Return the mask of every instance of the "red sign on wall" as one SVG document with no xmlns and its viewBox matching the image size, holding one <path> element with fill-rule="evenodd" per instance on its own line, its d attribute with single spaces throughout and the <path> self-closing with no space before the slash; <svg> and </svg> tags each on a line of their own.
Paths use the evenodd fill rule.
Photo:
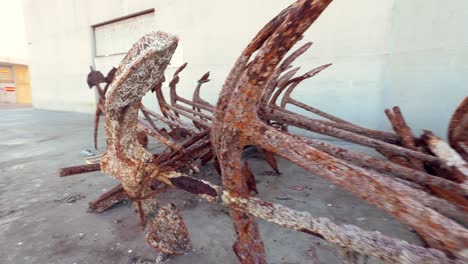
<svg viewBox="0 0 468 264">
<path fill-rule="evenodd" d="M 4 87 L 4 91 L 9 92 L 15 92 L 16 91 L 15 87 L 7 86 L 9 87 Z"/>
</svg>

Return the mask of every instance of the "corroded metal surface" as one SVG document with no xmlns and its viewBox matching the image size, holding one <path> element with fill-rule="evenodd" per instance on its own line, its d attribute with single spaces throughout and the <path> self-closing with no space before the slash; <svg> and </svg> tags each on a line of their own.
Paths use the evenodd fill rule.
<svg viewBox="0 0 468 264">
<path fill-rule="evenodd" d="M 88 164 L 84 165 L 80 165 L 71 167 L 63 168 L 59 170 L 59 176 L 62 177 L 69 176 L 77 174 L 90 172 L 94 171 L 98 171 L 101 169 L 100 164 Z"/>
<path fill-rule="evenodd" d="M 116 72 L 109 73 L 106 79 L 94 72 L 88 83 L 96 85 L 101 96 L 97 109 L 106 114 L 106 137 L 107 149 L 99 166 L 66 168 L 61 171 L 64 176 L 98 169 L 118 179 L 121 183 L 89 206 L 104 210 L 124 199 L 130 199 L 137 208 L 142 225 L 148 227 L 146 238 L 149 244 L 158 250 L 170 254 L 182 253 L 192 248 L 187 227 L 173 204 L 159 208 L 156 197 L 169 187 L 179 188 L 212 202 L 229 207 L 237 238 L 233 248 L 241 263 L 266 263 L 265 249 L 255 219 L 260 218 L 270 222 L 324 239 L 337 245 L 346 261 L 353 263 L 359 254 L 376 257 L 388 263 L 460 263 L 467 261 L 468 232 L 462 224 L 468 222 L 466 167 L 451 140 L 453 148 L 428 132 L 421 138 L 416 137 L 398 107 L 385 111 L 396 133 L 362 127 L 294 99 L 290 96 L 298 85 L 331 66 L 327 64 L 297 75 L 299 69 L 292 66 L 293 62 L 313 45 L 309 42 L 285 57 L 307 29 L 321 14 L 332 0 L 299 0 L 284 10 L 260 30 L 235 63 L 224 84 L 216 106 L 202 99 L 200 93 L 201 85 L 209 81 L 208 73 L 199 78 L 191 101 L 176 93 L 182 71 L 188 67 L 186 63 L 177 69 L 169 82 L 169 101 L 165 97 L 163 91 L 164 71 L 177 45 L 178 39 L 167 33 L 151 33 L 141 38 L 127 54 Z M 264 156 L 267 163 L 278 173 L 277 155 L 335 184 L 392 215 L 415 230 L 430 248 L 425 248 L 387 237 L 377 232 L 367 232 L 353 226 L 335 224 L 328 219 L 321 218 L 253 197 L 258 191 L 255 184 L 255 176 L 242 156 L 243 149 L 254 145 Z M 312 138 L 290 132 L 295 127 L 369 147 L 383 154 L 388 160 L 372 157 Z M 197 171 L 211 160 L 222 176 L 222 187 L 181 173 L 188 170 Z M 138 142 L 140 130 L 167 147 L 160 153 L 151 153 Z M 160 114 L 143 105 L 140 99 L 150 90 L 154 92 L 159 104 Z M 464 115 L 463 104 L 453 116 L 449 141 L 459 127 Z M 299 107 L 326 120 L 300 115 L 287 109 L 288 104 Z M 109 89 L 100 90 L 100 82 L 110 83 Z"/>
<path fill-rule="evenodd" d="M 152 247 L 161 252 L 168 254 L 179 254 L 184 253 L 192 249 L 191 241 L 190 240 L 188 230 L 176 207 L 172 204 L 168 204 L 168 205 L 159 209 L 157 215 L 149 223 L 149 230 L 146 236 L 146 240 Z"/>
<path fill-rule="evenodd" d="M 452 117 L 449 124 L 448 132 L 448 136 L 449 142 L 452 147 L 459 152 L 466 161 L 468 161 L 468 100 L 468 96 L 464 98 L 464 99 L 457 108 Z"/>
<path fill-rule="evenodd" d="M 452 173 L 454 178 L 461 183 L 468 185 L 468 163 L 453 149 L 448 144 L 428 130 L 427 129 L 424 133 L 423 137 L 427 144 L 427 145 L 433 153 L 444 161 L 445 165 Z"/>
<path fill-rule="evenodd" d="M 89 207 L 90 211 L 94 212 L 99 213 L 103 212 L 118 204 L 127 200 L 128 198 L 121 185 L 119 184 L 99 197 L 99 198 L 89 203 Z"/>
<path fill-rule="evenodd" d="M 93 134 L 94 144 L 95 149 L 99 148 L 98 147 L 97 142 L 99 123 L 101 115 L 105 114 L 105 103 L 107 91 L 115 76 L 117 69 L 114 67 L 109 71 L 105 78 L 101 72 L 95 70 L 91 67 L 91 71 L 87 77 L 87 82 L 90 89 L 95 87 L 97 92 L 98 97 L 98 101 L 96 105 L 94 124 L 94 130 Z M 146 147 L 148 140 L 147 136 L 141 129 L 138 135 L 138 139 L 141 144 Z M 105 84 L 104 89 L 100 86 L 103 82 Z"/>
</svg>

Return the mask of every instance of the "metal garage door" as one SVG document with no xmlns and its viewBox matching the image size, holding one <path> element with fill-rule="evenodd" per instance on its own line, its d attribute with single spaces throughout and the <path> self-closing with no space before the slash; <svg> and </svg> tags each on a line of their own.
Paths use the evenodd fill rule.
<svg viewBox="0 0 468 264">
<path fill-rule="evenodd" d="M 93 26 L 95 51 L 94 61 L 95 69 L 101 71 L 105 76 L 112 67 L 117 67 L 127 52 L 132 46 L 134 42 L 147 33 L 159 30 L 155 24 L 155 13 L 153 8 L 152 10 L 148 10 L 102 23 Z M 183 63 L 182 52 L 182 47 L 179 45 L 171 61 L 171 65 L 179 66 Z M 154 96 L 148 95 L 143 98 L 144 105 L 156 106 L 157 104 Z"/>
<path fill-rule="evenodd" d="M 131 47 L 136 40 L 146 33 L 155 30 L 154 21 L 154 10 L 148 10 L 146 11 L 98 24 L 93 26 L 94 31 L 95 53 L 94 61 L 96 69 L 100 71 L 105 75 L 113 67 L 117 67 L 119 63 L 126 53 Z"/>
<path fill-rule="evenodd" d="M 159 30 L 155 23 L 155 14 L 154 9 L 152 9 L 115 19 L 92 26 L 94 31 L 94 45 L 95 49 L 94 61 L 96 69 L 100 71 L 105 75 L 112 67 L 117 67 L 127 51 L 132 47 L 133 43 L 145 34 L 150 32 Z M 183 63 L 182 54 L 182 47 L 180 43 L 171 61 L 171 65 L 179 66 Z"/>
</svg>

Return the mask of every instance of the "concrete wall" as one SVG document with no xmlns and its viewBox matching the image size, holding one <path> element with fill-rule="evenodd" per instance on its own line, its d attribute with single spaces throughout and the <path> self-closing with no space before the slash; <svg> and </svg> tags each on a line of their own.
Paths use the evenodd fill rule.
<svg viewBox="0 0 468 264">
<path fill-rule="evenodd" d="M 416 130 L 427 128 L 432 129 L 442 136 L 446 136 L 448 120 L 456 107 L 468 93 L 468 1 L 464 0 L 439 1 L 435 0 L 412 0 L 410 1 L 395 1 L 390 35 L 391 39 L 391 47 L 384 80 L 384 106 L 401 105 L 410 125 Z"/>
<path fill-rule="evenodd" d="M 466 65 L 463 59 L 467 57 L 467 34 L 463 34 L 462 26 L 468 24 L 468 2 L 464 0 L 454 0 L 444 4 L 439 1 L 367 0 L 335 0 L 316 23 L 310 29 L 302 42 L 311 41 L 315 43 L 312 49 L 296 63 L 304 71 L 329 62 L 335 64 L 297 89 L 294 96 L 321 109 L 362 125 L 377 128 L 389 128 L 383 110 L 387 106 L 400 105 L 412 126 L 418 129 L 425 127 L 433 129 L 439 134 L 444 135 L 448 116 L 468 90 L 462 86 L 466 81 Z M 202 96 L 214 103 L 221 86 L 236 58 L 255 34 L 264 24 L 292 1 L 245 0 L 231 1 L 201 0 L 194 1 L 172 0 L 144 1 L 120 0 L 46 0 L 40 1 L 24 0 L 28 31 L 32 50 L 31 67 L 34 105 L 39 108 L 90 112 L 94 110 L 95 95 L 87 89 L 85 82 L 89 67 L 93 62 L 93 42 L 91 25 L 151 8 L 155 9 L 154 28 L 148 30 L 163 30 L 178 34 L 180 38 L 179 51 L 183 61 L 189 62 L 188 68 L 181 74 L 180 95 L 191 96 L 196 80 L 206 71 L 211 71 L 211 81 L 202 88 Z M 153 97 L 144 99 L 146 103 L 155 106 Z M 167 74 L 172 74 L 176 66 L 174 62 Z M 105 72 L 109 69 L 99 69 Z"/>
<path fill-rule="evenodd" d="M 33 105 L 38 108 L 56 110 L 62 110 L 88 112 L 94 111 L 95 97 L 94 93 L 88 90 L 86 83 L 86 76 L 93 61 L 92 38 L 92 32 L 91 25 L 120 16 L 124 13 L 138 12 L 142 7 L 129 7 L 120 3 L 114 4 L 109 1 L 77 1 L 65 0 L 29 1 L 24 2 L 27 31 L 31 49 L 31 80 L 33 100 Z M 133 1 L 125 1 L 129 3 Z"/>
<path fill-rule="evenodd" d="M 0 0 L 0 34 L 1 38 L 0 45 L 0 63 L 13 64 L 17 64 L 28 65 L 28 52 L 26 38 L 24 15 L 21 1 Z"/>
</svg>

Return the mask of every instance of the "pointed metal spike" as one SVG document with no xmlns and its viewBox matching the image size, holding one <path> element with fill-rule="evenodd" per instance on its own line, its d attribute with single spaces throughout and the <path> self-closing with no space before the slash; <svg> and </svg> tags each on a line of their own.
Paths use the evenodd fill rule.
<svg viewBox="0 0 468 264">
<path fill-rule="evenodd" d="M 305 44 L 292 53 L 290 56 L 283 60 L 282 64 L 280 66 L 280 70 L 283 71 L 287 69 L 292 63 L 295 60 L 304 53 L 311 47 L 313 43 L 311 42 L 309 42 Z"/>
<path fill-rule="evenodd" d="M 186 62 L 180 66 L 179 67 L 175 72 L 173 75 L 173 77 L 178 75 L 179 73 L 185 69 L 188 64 L 188 62 Z"/>
</svg>

